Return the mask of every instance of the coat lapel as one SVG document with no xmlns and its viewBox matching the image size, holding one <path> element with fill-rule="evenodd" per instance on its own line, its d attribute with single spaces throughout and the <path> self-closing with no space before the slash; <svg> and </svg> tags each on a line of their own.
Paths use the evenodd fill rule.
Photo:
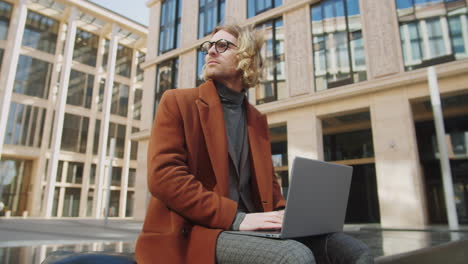
<svg viewBox="0 0 468 264">
<path fill-rule="evenodd" d="M 223 109 L 215 86 L 212 81 L 207 81 L 199 87 L 199 98 L 196 102 L 200 117 L 200 120 L 207 148 L 216 179 L 218 191 L 225 197 L 229 197 L 229 186 L 228 163 L 228 156 L 227 139 L 224 121 Z"/>
</svg>

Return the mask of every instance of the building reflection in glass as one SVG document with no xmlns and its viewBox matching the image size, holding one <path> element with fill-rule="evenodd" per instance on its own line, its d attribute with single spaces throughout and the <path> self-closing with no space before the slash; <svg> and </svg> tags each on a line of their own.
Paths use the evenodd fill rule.
<svg viewBox="0 0 468 264">
<path fill-rule="evenodd" d="M 364 46 L 362 35 L 362 30 L 360 9 L 358 0 L 325 0 L 311 7 L 312 38 L 314 63 L 315 81 L 316 90 L 319 91 L 357 82 L 367 80 Z"/>
<path fill-rule="evenodd" d="M 24 247 L 0 247 L 0 263 L 5 264 L 30 263 L 40 263 L 45 260 L 45 258 L 53 252 L 58 251 L 87 252 L 96 252 L 94 251 L 111 252 L 126 253 L 133 254 L 135 247 L 135 242 L 111 241 L 109 242 L 98 242 L 78 244 L 62 245 L 43 245 Z"/>
<path fill-rule="evenodd" d="M 410 70 L 460 59 L 468 58 L 468 10 L 466 0 L 396 0 L 398 18 L 400 25 L 400 33 L 405 69 Z"/>
</svg>

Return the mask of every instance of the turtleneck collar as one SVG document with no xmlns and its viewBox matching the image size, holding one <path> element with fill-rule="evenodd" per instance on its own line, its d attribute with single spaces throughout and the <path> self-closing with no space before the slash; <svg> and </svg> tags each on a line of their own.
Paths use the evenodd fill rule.
<svg viewBox="0 0 468 264">
<path fill-rule="evenodd" d="M 243 103 L 245 96 L 245 89 L 242 90 L 242 92 L 237 92 L 218 82 L 214 82 L 215 86 L 216 87 L 222 104 L 227 104 L 240 105 Z"/>
</svg>

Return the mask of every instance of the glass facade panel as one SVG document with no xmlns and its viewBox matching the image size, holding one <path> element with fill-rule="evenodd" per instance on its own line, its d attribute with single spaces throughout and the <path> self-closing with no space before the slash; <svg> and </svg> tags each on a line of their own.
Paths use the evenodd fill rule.
<svg viewBox="0 0 468 264">
<path fill-rule="evenodd" d="M 281 6 L 283 1 L 281 0 L 248 0 L 247 5 L 247 17 L 249 18 L 257 15 L 270 9 L 275 8 Z"/>
<path fill-rule="evenodd" d="M 113 88 L 112 96 L 111 109 L 111 114 L 115 114 L 120 116 L 127 117 L 128 111 L 129 88 L 129 86 L 119 83 L 115 82 Z"/>
<path fill-rule="evenodd" d="M 14 86 L 14 92 L 17 93 L 47 99 L 48 97 L 53 65 L 50 63 L 24 55 L 20 55 L 19 57 Z"/>
<path fill-rule="evenodd" d="M 56 45 L 58 37 L 59 27 L 60 23 L 56 20 L 45 16 L 35 12 L 28 10 L 28 13 L 25 27 L 24 32 L 22 44 L 29 47 L 45 52 L 49 53 L 54 54 L 56 50 Z"/>
<path fill-rule="evenodd" d="M 125 217 L 132 217 L 133 215 L 134 204 L 135 198 L 135 192 L 133 191 L 127 191 L 127 199 L 126 206 Z"/>
<path fill-rule="evenodd" d="M 82 153 L 86 153 L 86 148 L 88 133 L 89 121 L 88 117 L 79 116 L 67 113 L 65 113 L 63 128 L 61 147 L 61 150 Z"/>
<path fill-rule="evenodd" d="M 168 51 L 179 47 L 180 37 L 181 6 L 181 0 L 165 0 L 162 4 L 161 8 L 160 23 L 159 49 L 159 54 L 161 54 Z"/>
<path fill-rule="evenodd" d="M 326 135 L 323 136 L 324 154 L 324 159 L 327 161 L 334 161 L 356 159 L 367 158 L 374 157 L 372 137 L 372 132 L 369 128 L 368 130 L 364 130 Z"/>
<path fill-rule="evenodd" d="M 163 94 L 166 90 L 173 89 L 177 87 L 178 63 L 178 58 L 173 58 L 175 59 L 170 59 L 158 64 L 157 71 L 155 93 L 154 113 L 155 113 L 160 100 Z"/>
<path fill-rule="evenodd" d="M 98 49 L 99 45 L 99 36 L 81 29 L 77 28 L 73 54 L 73 60 L 80 62 L 87 65 L 95 67 L 96 66 Z"/>
<path fill-rule="evenodd" d="M 112 174 L 111 185 L 114 186 L 120 187 L 122 182 L 122 168 L 120 167 L 113 167 L 112 170 Z"/>
<path fill-rule="evenodd" d="M 468 25 L 467 21 L 468 13 L 468 9 L 466 1 L 460 0 L 433 0 L 429 1 L 409 0 L 396 0 L 398 20 L 399 20 L 401 44 L 405 68 L 407 70 L 411 70 L 465 58 L 468 57 L 467 47 L 468 45 Z"/>
<path fill-rule="evenodd" d="M 99 140 L 101 125 L 101 121 L 98 119 L 96 119 L 95 122 L 94 136 L 93 143 L 93 154 L 96 155 L 98 154 L 99 144 Z"/>
<path fill-rule="evenodd" d="M 282 125 L 280 126 L 276 126 L 269 129 L 270 138 L 271 144 L 271 149 L 272 159 L 275 175 L 281 187 L 284 198 L 287 199 L 288 192 L 289 186 L 289 173 L 288 158 L 287 135 L 287 125 Z"/>
<path fill-rule="evenodd" d="M 115 157 L 118 158 L 123 158 L 124 154 L 125 142 L 125 125 L 118 124 L 111 122 L 109 124 L 109 131 L 107 147 L 107 155 L 109 155 L 110 147 L 110 142 L 111 138 L 115 138 L 116 139 L 115 148 Z"/>
<path fill-rule="evenodd" d="M 359 0 L 325 0 L 311 7 L 312 39 L 314 62 L 314 70 L 316 91 L 324 90 L 352 83 L 363 81 L 367 79 L 364 46 L 362 35 L 362 31 Z"/>
<path fill-rule="evenodd" d="M 77 217 L 79 214 L 79 205 L 80 201 L 81 189 L 79 188 L 65 188 L 65 193 L 63 205 L 62 216 L 65 217 Z"/>
<path fill-rule="evenodd" d="M 6 40 L 8 35 L 8 30 L 12 13 L 12 6 L 11 4 L 6 2 L 0 1 L 0 40 Z"/>
<path fill-rule="evenodd" d="M 82 184 L 83 180 L 84 164 L 84 163 L 73 162 L 69 162 L 68 165 L 67 176 L 66 181 L 67 183 L 78 184 Z"/>
<path fill-rule="evenodd" d="M 13 159 L 2 157 L 0 161 L 0 171 L 2 174 L 0 178 L 2 186 L 2 191 L 0 194 L 0 200 L 4 203 L 5 207 L 0 212 L 0 216 L 4 216 L 7 210 L 11 212 L 11 216 L 22 216 L 24 211 L 27 211 L 27 204 L 29 192 L 29 187 L 31 183 L 32 161 L 27 160 Z"/>
<path fill-rule="evenodd" d="M 133 115 L 133 119 L 136 120 L 141 120 L 142 104 L 142 97 L 143 93 L 142 89 L 137 88 L 136 90 L 135 88 L 134 96 Z"/>
<path fill-rule="evenodd" d="M 288 97 L 288 93 L 285 80 L 285 65 L 284 42 L 284 30 L 282 17 L 265 23 L 258 26 L 257 29 L 265 31 L 265 37 L 266 41 L 261 50 L 263 61 L 263 78 L 259 87 L 256 91 L 256 103 L 261 104 L 283 99 Z"/>
<path fill-rule="evenodd" d="M 122 45 L 118 45 L 116 60 L 116 66 L 115 73 L 117 74 L 125 77 L 130 78 L 131 72 L 132 60 L 133 54 L 133 50 L 130 48 L 126 47 Z"/>
<path fill-rule="evenodd" d="M 109 217 L 115 217 L 119 216 L 119 210 L 120 194 L 120 190 L 111 190 L 109 202 L 109 211 L 108 213 Z"/>
<path fill-rule="evenodd" d="M 93 75 L 74 70 L 71 70 L 70 75 L 69 85 L 67 99 L 67 104 L 84 107 L 89 109 L 91 108 L 92 96 L 94 80 L 94 76 Z"/>
<path fill-rule="evenodd" d="M 2 69 L 3 59 L 4 51 L 5 50 L 0 48 L 0 70 Z"/>
<path fill-rule="evenodd" d="M 138 141 L 132 140 L 131 143 L 130 159 L 133 160 L 137 160 L 138 150 Z M 132 127 L 132 133 L 135 133 L 139 131 L 139 129 L 135 127 Z"/>
<path fill-rule="evenodd" d="M 146 54 L 142 52 L 138 52 L 137 72 L 137 76 L 136 77 L 137 81 L 141 82 L 144 81 L 144 69 L 140 66 L 145 62 L 146 56 Z"/>
<path fill-rule="evenodd" d="M 203 69 L 203 67 L 205 63 L 205 55 L 202 51 L 198 49 L 197 52 L 197 59 L 196 78 L 196 86 L 197 86 L 201 85 L 204 81 L 202 77 Z"/>
<path fill-rule="evenodd" d="M 128 187 L 130 188 L 135 187 L 136 175 L 136 169 L 132 168 L 129 169 L 128 183 Z"/>
<path fill-rule="evenodd" d="M 7 124 L 4 142 L 5 144 L 20 145 L 34 147 L 41 147 L 42 136 L 46 114 L 46 109 L 29 105 L 25 105 L 14 102 L 11 102 L 10 107 L 9 116 Z"/>
<path fill-rule="evenodd" d="M 91 217 L 92 215 L 93 205 L 94 193 L 95 189 L 94 188 L 90 188 L 88 191 L 86 209 L 86 215 L 87 217 Z"/>
<path fill-rule="evenodd" d="M 211 33 L 215 27 L 224 21 L 225 0 L 199 0 L 199 11 L 198 38 L 202 38 L 207 35 Z"/>
</svg>

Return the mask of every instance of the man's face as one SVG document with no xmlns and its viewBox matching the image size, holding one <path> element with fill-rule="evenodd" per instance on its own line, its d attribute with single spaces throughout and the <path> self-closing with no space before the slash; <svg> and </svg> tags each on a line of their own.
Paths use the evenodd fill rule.
<svg viewBox="0 0 468 264">
<path fill-rule="evenodd" d="M 227 80 L 236 78 L 240 78 L 241 72 L 237 68 L 238 62 L 238 58 L 236 53 L 238 48 L 232 45 L 228 45 L 228 47 L 223 53 L 219 53 L 216 49 L 214 44 L 208 51 L 205 57 L 206 68 L 205 69 L 205 74 L 207 78 L 217 81 Z M 220 39 L 224 39 L 231 42 L 237 46 L 237 39 L 232 35 L 224 30 L 220 30 L 211 37 L 210 41 L 214 42 Z"/>
</svg>

